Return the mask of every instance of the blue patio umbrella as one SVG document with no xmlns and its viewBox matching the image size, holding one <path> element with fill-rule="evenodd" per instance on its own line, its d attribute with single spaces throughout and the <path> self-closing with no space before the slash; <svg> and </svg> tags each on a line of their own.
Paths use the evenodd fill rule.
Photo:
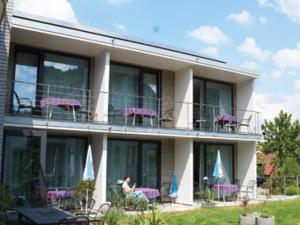
<svg viewBox="0 0 300 225">
<path fill-rule="evenodd" d="M 213 175 L 213 176 L 217 178 L 218 182 L 218 201 L 219 199 L 219 179 L 224 177 L 224 171 L 222 162 L 220 154 L 220 150 L 218 150 L 217 155 L 217 156 L 214 168 Z"/>
<path fill-rule="evenodd" d="M 90 180 L 90 181 L 94 180 L 94 173 L 93 162 L 92 155 L 91 146 L 89 145 L 86 159 L 84 171 L 83 176 L 83 180 L 87 181 Z M 86 190 L 86 204 L 85 202 L 86 208 L 86 212 L 87 214 L 88 200 L 89 196 L 88 195 L 88 190 Z"/>
<path fill-rule="evenodd" d="M 173 203 L 173 199 L 174 199 L 178 197 L 178 190 L 177 183 L 177 179 L 175 171 L 174 170 L 172 177 L 170 191 L 170 195 L 169 195 L 171 198 Z"/>
</svg>

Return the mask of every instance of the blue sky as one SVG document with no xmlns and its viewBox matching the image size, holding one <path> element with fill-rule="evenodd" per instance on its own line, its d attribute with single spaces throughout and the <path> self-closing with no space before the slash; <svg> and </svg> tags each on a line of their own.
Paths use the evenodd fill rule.
<svg viewBox="0 0 300 225">
<path fill-rule="evenodd" d="M 256 98 L 258 110 L 262 111 L 264 118 L 272 118 L 281 109 L 293 113 L 296 118 L 300 119 L 300 0 L 247 0 L 242 1 L 232 0 L 211 0 L 207 1 L 191 0 L 182 1 L 176 0 L 147 0 L 33 0 L 15 0 L 17 10 L 25 11 L 98 28 L 129 36 L 191 50 L 226 61 L 230 64 L 260 73 L 261 77 L 256 83 Z M 61 6 L 57 11 L 57 4 Z"/>
</svg>

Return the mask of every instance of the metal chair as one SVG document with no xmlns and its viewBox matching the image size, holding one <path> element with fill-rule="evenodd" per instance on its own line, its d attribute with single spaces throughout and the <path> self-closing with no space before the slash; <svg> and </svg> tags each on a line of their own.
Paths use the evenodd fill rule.
<svg viewBox="0 0 300 225">
<path fill-rule="evenodd" d="M 99 224 L 104 225 L 105 220 L 107 215 L 109 212 L 111 208 L 111 205 L 108 203 L 103 203 L 105 204 L 101 204 L 99 208 L 96 210 L 90 210 L 88 216 L 89 220 L 89 224 Z"/>
<path fill-rule="evenodd" d="M 32 100 L 29 98 L 20 98 L 18 95 L 14 90 L 13 92 L 15 97 L 18 105 L 17 106 L 17 112 L 19 113 L 21 109 L 31 109 L 32 112 L 33 107 Z"/>
<path fill-rule="evenodd" d="M 73 217 L 67 218 L 60 220 L 61 221 L 57 224 L 60 225 L 88 225 L 89 223 L 89 219 L 86 217 L 80 216 L 78 217 Z"/>
<path fill-rule="evenodd" d="M 255 198 L 255 192 L 256 180 L 249 180 L 249 181 L 246 186 L 241 186 L 240 191 L 240 196 L 241 198 L 241 193 L 246 193 L 246 197 L 249 198 L 249 194 L 252 194 L 254 200 Z"/>
<path fill-rule="evenodd" d="M 169 195 L 170 188 L 170 184 L 165 182 L 165 183 L 162 184 L 160 190 L 160 192 L 161 196 L 160 194 L 161 201 L 170 200 L 171 202 L 171 199 Z"/>
<path fill-rule="evenodd" d="M 239 132 L 241 127 L 246 127 L 249 133 L 251 133 L 250 123 L 252 118 L 252 116 L 251 114 L 248 118 L 244 119 L 242 119 L 238 124 L 238 125 Z"/>
<path fill-rule="evenodd" d="M 175 110 L 171 109 L 167 109 L 169 110 L 165 110 L 162 115 L 159 119 L 160 122 L 168 123 L 172 123 L 173 121 L 173 111 Z"/>
</svg>

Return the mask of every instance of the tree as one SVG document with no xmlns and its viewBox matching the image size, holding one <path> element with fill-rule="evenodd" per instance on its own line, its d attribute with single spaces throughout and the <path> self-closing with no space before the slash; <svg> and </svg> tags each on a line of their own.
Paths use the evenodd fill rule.
<svg viewBox="0 0 300 225">
<path fill-rule="evenodd" d="M 262 127 L 262 132 L 265 142 L 262 143 L 262 148 L 265 153 L 275 152 L 279 155 L 274 159 L 274 164 L 277 168 L 281 168 L 286 160 L 289 158 L 295 158 L 296 162 L 300 163 L 300 143 L 296 139 L 300 132 L 300 125 L 298 120 L 292 121 L 292 115 L 288 113 L 281 111 L 277 117 L 275 117 L 273 121 L 265 121 Z"/>
</svg>

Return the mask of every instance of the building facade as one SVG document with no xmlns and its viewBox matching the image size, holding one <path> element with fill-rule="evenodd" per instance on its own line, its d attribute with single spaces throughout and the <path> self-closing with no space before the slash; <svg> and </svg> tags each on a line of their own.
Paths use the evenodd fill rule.
<svg viewBox="0 0 300 225">
<path fill-rule="evenodd" d="M 220 151 L 225 174 L 221 182 L 245 185 L 251 180 L 256 179 L 256 142 L 260 139 L 259 116 L 254 107 L 254 88 L 257 75 L 232 67 L 225 62 L 204 57 L 198 54 L 116 35 L 98 30 L 12 11 L 12 2 L 8 2 L 6 17 L 1 27 L 0 44 L 1 49 L 0 106 L 0 132 L 1 180 L 7 184 L 15 198 L 25 200 L 30 197 L 33 188 L 72 187 L 82 179 L 85 158 L 88 145 L 92 146 L 95 175 L 95 198 L 98 204 L 109 200 L 109 191 L 124 175 L 129 174 L 138 186 L 158 188 L 169 185 L 174 170 L 178 180 L 178 203 L 192 205 L 195 199 L 194 192 L 203 186 L 203 178 L 208 177 L 210 183 L 216 183 L 216 178 L 212 175 L 217 152 Z"/>
</svg>

